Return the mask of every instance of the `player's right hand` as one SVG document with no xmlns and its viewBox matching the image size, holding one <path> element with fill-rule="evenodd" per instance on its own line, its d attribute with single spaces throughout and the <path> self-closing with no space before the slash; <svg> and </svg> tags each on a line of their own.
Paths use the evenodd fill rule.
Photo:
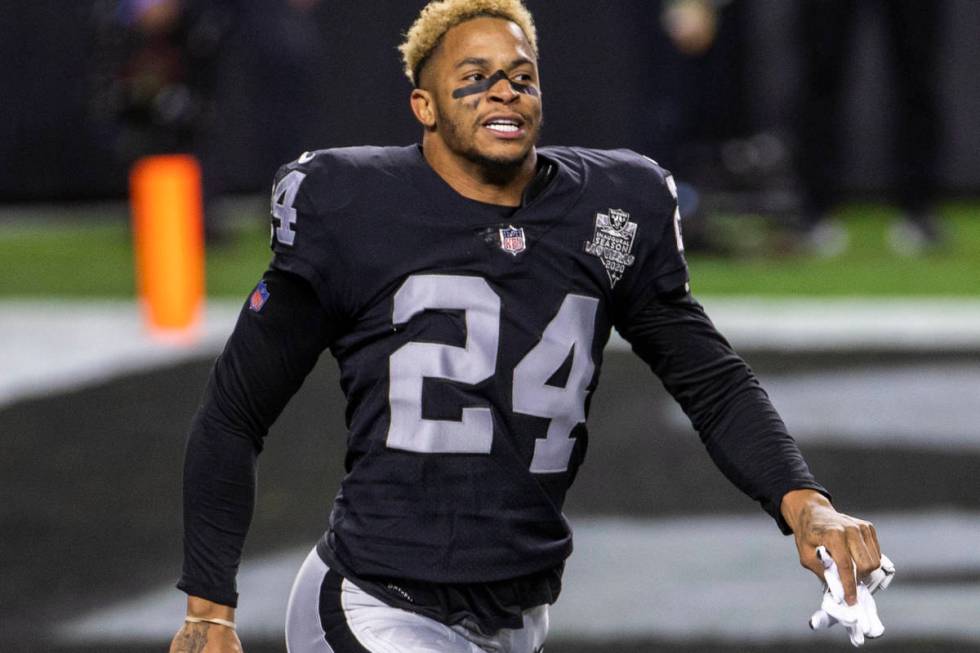
<svg viewBox="0 0 980 653">
<path fill-rule="evenodd" d="M 183 627 L 175 634 L 168 653 L 242 653 L 242 646 L 235 630 L 221 625 L 206 623 L 184 623 Z"/>
</svg>

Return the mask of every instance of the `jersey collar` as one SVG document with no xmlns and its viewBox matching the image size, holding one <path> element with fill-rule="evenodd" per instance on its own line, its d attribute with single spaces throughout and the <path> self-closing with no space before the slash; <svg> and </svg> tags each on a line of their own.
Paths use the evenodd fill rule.
<svg viewBox="0 0 980 653">
<path fill-rule="evenodd" d="M 538 148 L 538 171 L 524 192 L 522 205 L 513 211 L 512 220 L 527 223 L 550 221 L 566 212 L 582 193 L 583 186 L 575 180 L 582 180 L 582 171 L 574 169 L 567 160 L 551 156 Z M 432 211 L 446 216 L 455 221 L 464 221 L 471 224 L 495 223 L 500 220 L 501 210 L 507 208 L 470 199 L 460 194 L 435 172 L 425 159 L 420 144 L 409 146 L 413 164 L 409 168 L 410 182 L 417 188 Z"/>
</svg>

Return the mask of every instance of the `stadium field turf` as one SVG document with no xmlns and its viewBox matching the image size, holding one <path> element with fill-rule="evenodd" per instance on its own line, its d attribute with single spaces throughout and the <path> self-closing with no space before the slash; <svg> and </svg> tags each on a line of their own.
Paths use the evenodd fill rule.
<svg viewBox="0 0 980 653">
<path fill-rule="evenodd" d="M 941 212 L 947 236 L 944 248 L 913 260 L 891 253 L 884 239 L 895 212 L 876 204 L 851 205 L 839 213 L 849 233 L 850 247 L 839 257 L 825 259 L 794 253 L 793 236 L 761 220 L 736 217 L 715 219 L 713 223 L 733 245 L 733 253 L 725 257 L 692 252 L 689 257 L 695 295 L 830 296 L 980 296 L 980 205 L 974 202 L 947 203 Z M 0 287 L 0 297 L 132 297 L 134 286 L 134 269 L 126 208 L 122 203 L 96 205 L 23 207 L 0 210 L 0 260 L 4 260 L 5 282 Z M 234 227 L 220 246 L 210 247 L 207 256 L 207 286 L 209 295 L 240 297 L 249 290 L 269 261 L 268 231 L 259 201 L 238 203 L 247 208 L 235 210 Z"/>
</svg>

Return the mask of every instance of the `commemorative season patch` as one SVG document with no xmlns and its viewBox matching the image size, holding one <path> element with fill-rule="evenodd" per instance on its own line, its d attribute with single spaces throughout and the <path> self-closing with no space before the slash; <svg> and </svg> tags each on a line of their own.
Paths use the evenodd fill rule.
<svg viewBox="0 0 980 653">
<path fill-rule="evenodd" d="M 631 214 L 621 209 L 614 209 L 610 208 L 607 213 L 596 212 L 595 227 L 593 240 L 585 242 L 585 251 L 599 258 L 606 270 L 612 287 L 620 279 L 628 267 L 634 264 L 635 256 L 631 254 L 637 229 L 637 224 L 629 220 Z"/>
<path fill-rule="evenodd" d="M 526 244 L 524 231 L 522 227 L 516 227 L 510 225 L 507 227 L 499 229 L 500 246 L 502 250 L 515 256 L 526 249 Z"/>
</svg>

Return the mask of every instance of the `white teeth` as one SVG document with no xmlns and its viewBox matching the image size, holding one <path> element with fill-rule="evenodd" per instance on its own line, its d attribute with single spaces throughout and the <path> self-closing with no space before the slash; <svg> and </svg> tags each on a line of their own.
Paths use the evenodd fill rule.
<svg viewBox="0 0 980 653">
<path fill-rule="evenodd" d="M 509 133 L 517 132 L 519 128 L 517 124 L 511 122 L 499 121 L 492 121 L 486 125 L 487 128 L 498 132 Z"/>
</svg>

